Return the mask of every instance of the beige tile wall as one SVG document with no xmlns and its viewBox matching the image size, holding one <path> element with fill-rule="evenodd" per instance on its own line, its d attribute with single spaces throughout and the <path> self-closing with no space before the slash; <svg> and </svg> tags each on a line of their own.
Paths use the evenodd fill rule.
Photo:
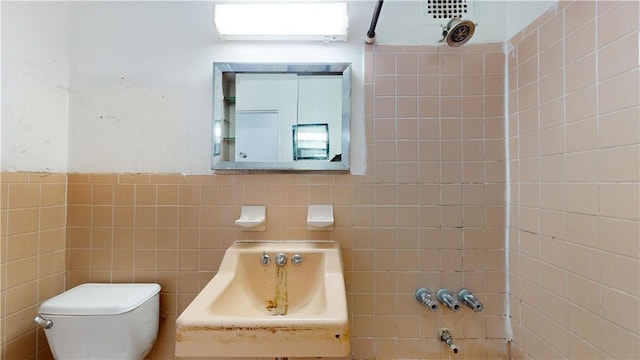
<svg viewBox="0 0 640 360">
<path fill-rule="evenodd" d="M 638 50 L 639 5 L 638 1 L 576 1 L 562 3 L 554 10 L 544 15 L 512 40 L 514 47 L 509 55 L 509 138 L 511 191 L 510 256 L 511 311 L 514 340 L 512 351 L 514 358 L 574 359 L 603 358 L 640 359 L 640 182 L 640 107 Z"/>
<path fill-rule="evenodd" d="M 50 355 L 42 330 L 37 330 L 32 321 L 41 302 L 63 291 L 65 287 L 65 238 L 66 216 L 66 174 L 20 173 L 0 173 L 0 214 L 0 328 L 1 340 L 0 355 L 2 359 L 22 359 L 35 357 L 46 358 Z"/>
<path fill-rule="evenodd" d="M 225 249 L 236 239 L 333 239 L 340 242 L 343 252 L 350 309 L 353 354 L 356 359 L 448 358 L 449 354 L 435 337 L 440 326 L 450 328 L 465 358 L 507 358 L 504 330 L 504 193 L 503 76 L 504 56 L 499 45 L 485 46 L 472 46 L 450 52 L 437 52 L 435 47 L 368 47 L 366 53 L 366 65 L 368 171 L 365 176 L 335 175 L 231 175 L 209 176 L 99 174 L 72 174 L 68 176 L 68 287 L 87 281 L 154 281 L 162 284 L 160 336 L 152 356 L 157 359 L 173 359 L 175 318 L 216 272 Z M 413 295 L 418 287 L 429 287 L 434 291 L 443 286 L 455 291 L 466 285 L 485 303 L 485 311 L 479 315 L 466 308 L 456 315 L 444 310 L 434 314 L 419 305 Z M 263 204 L 267 206 L 267 232 L 243 232 L 233 225 L 242 204 Z M 306 205 L 333 203 L 336 221 L 334 231 L 310 231 L 306 230 Z"/>
</svg>

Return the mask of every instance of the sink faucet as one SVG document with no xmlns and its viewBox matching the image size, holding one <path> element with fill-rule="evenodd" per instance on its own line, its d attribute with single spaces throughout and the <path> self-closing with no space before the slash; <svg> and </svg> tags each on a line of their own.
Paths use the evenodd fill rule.
<svg viewBox="0 0 640 360">
<path fill-rule="evenodd" d="M 295 266 L 297 266 L 301 264 L 303 260 L 303 258 L 301 255 L 297 254 L 294 254 L 291 259 L 291 263 Z"/>
<path fill-rule="evenodd" d="M 275 264 L 280 267 L 284 266 L 287 262 L 287 258 L 285 254 L 283 253 L 279 253 L 278 255 L 277 253 L 275 260 Z"/>
<path fill-rule="evenodd" d="M 260 259 L 260 261 L 263 266 L 267 266 L 271 263 L 271 259 L 269 255 L 266 254 L 266 252 L 263 252 L 263 254 Z"/>
</svg>

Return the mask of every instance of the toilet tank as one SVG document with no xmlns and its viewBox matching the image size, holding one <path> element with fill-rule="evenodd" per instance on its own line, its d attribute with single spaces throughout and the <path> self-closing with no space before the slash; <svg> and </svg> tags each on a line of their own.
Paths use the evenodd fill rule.
<svg viewBox="0 0 640 360">
<path fill-rule="evenodd" d="M 40 307 L 39 312 L 41 317 L 52 321 L 53 326 L 44 332 L 54 357 L 60 359 L 142 359 L 152 348 L 157 336 L 159 321 L 159 296 L 160 286 L 156 284 L 99 284 L 91 283 L 77 286 L 44 302 Z"/>
</svg>

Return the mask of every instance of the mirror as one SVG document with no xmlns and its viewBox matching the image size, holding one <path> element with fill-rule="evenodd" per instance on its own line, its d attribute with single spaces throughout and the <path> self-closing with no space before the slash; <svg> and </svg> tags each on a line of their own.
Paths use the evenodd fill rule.
<svg viewBox="0 0 640 360">
<path fill-rule="evenodd" d="M 212 169 L 218 173 L 231 172 L 254 172 L 339 171 L 348 172 L 349 168 L 351 93 L 351 63 L 291 63 L 214 63 L 213 90 L 213 124 Z"/>
</svg>

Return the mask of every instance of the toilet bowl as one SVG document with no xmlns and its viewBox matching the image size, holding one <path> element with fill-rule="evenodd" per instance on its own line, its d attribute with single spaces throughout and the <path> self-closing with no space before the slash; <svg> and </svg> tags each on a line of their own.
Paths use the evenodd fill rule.
<svg viewBox="0 0 640 360">
<path fill-rule="evenodd" d="M 108 284 L 88 283 L 73 288 L 42 303 L 39 309 L 39 314 L 34 321 L 45 328 L 45 334 L 54 358 L 61 360 L 74 359 L 109 359 L 136 360 L 143 359 L 152 348 L 157 336 L 159 323 L 159 298 L 160 284 Z"/>
</svg>

